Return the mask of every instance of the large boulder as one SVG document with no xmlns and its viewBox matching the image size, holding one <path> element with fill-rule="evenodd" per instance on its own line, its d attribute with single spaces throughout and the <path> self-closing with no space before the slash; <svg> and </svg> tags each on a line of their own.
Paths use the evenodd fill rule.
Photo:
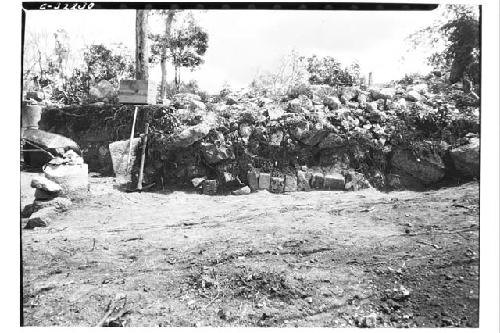
<svg viewBox="0 0 500 333">
<path fill-rule="evenodd" d="M 91 96 L 98 100 L 108 101 L 112 99 L 112 98 L 116 96 L 116 91 L 113 85 L 113 84 L 106 80 L 102 80 L 94 86 L 90 88 L 89 92 Z"/>
<path fill-rule="evenodd" d="M 268 115 L 270 120 L 276 120 L 282 117 L 285 113 L 285 112 L 280 106 L 272 104 L 270 104 L 266 106 L 265 113 L 266 114 Z"/>
<path fill-rule="evenodd" d="M 307 96 L 301 95 L 296 98 L 289 101 L 288 108 L 289 112 L 296 113 L 304 113 L 313 110 L 313 103 Z"/>
<path fill-rule="evenodd" d="M 32 204 L 26 205 L 23 209 L 21 213 L 21 217 L 26 218 L 30 217 L 34 213 L 42 209 L 49 207 L 54 207 L 59 212 L 63 212 L 67 211 L 72 204 L 71 200 L 68 198 L 61 197 L 57 197 L 51 200 L 35 200 Z"/>
<path fill-rule="evenodd" d="M 323 100 L 323 104 L 327 106 L 330 110 L 336 110 L 340 108 L 342 104 L 338 97 L 334 96 L 330 96 L 326 95 L 328 96 L 324 96 Z"/>
<path fill-rule="evenodd" d="M 320 149 L 331 148 L 338 148 L 344 146 L 346 143 L 338 134 L 334 133 L 330 133 L 319 143 L 319 147 Z"/>
<path fill-rule="evenodd" d="M 31 187 L 36 189 L 40 189 L 50 193 L 58 193 L 62 191 L 62 190 L 61 186 L 54 182 L 44 177 L 39 176 L 32 179 L 31 183 Z"/>
<path fill-rule="evenodd" d="M 440 156 L 435 152 L 433 152 L 428 149 L 423 151 L 418 157 L 411 151 L 407 149 L 396 149 L 392 157 L 391 162 L 393 167 L 406 173 L 417 179 L 425 185 L 430 185 L 443 179 L 445 175 L 445 166 Z"/>
<path fill-rule="evenodd" d="M 225 145 L 217 145 L 210 143 L 201 143 L 201 149 L 202 153 L 207 163 L 211 164 L 215 164 L 225 160 L 232 159 L 235 157 L 232 149 L 233 148 Z"/>
<path fill-rule="evenodd" d="M 55 207 L 48 207 L 41 209 L 38 211 L 33 213 L 29 218 L 25 227 L 25 229 L 33 229 L 36 227 L 47 227 L 51 222 L 53 218 L 57 215 L 57 211 Z"/>
<path fill-rule="evenodd" d="M 358 96 L 358 89 L 354 88 L 355 87 L 343 87 L 340 92 L 340 98 L 341 102 L 345 104 Z"/>
<path fill-rule="evenodd" d="M 72 150 L 80 154 L 81 152 L 77 143 L 70 139 L 58 134 L 52 133 L 37 129 L 25 129 L 22 134 L 22 138 L 25 143 L 23 148 L 27 150 L 23 153 L 24 161 L 27 164 L 36 167 L 41 167 L 55 156 L 63 156 L 66 151 Z"/>
<path fill-rule="evenodd" d="M 417 102 L 421 100 L 423 98 L 421 94 L 414 90 L 409 90 L 411 91 L 408 91 L 405 97 L 405 99 L 411 102 Z"/>
<path fill-rule="evenodd" d="M 39 102 L 43 101 L 44 97 L 44 96 L 43 92 L 39 91 L 27 91 L 25 97 L 26 100 L 30 100 L 31 99 L 37 101 L 35 102 Z"/>
<path fill-rule="evenodd" d="M 345 186 L 345 190 L 355 191 L 371 187 L 369 182 L 365 178 L 363 174 L 358 172 L 353 171 L 349 171 L 345 173 L 345 179 L 346 181 Z"/>
<path fill-rule="evenodd" d="M 382 88 L 379 92 L 378 90 L 378 94 L 375 94 L 377 98 L 373 98 L 376 100 L 381 99 L 386 100 L 391 99 L 395 96 L 396 92 L 394 88 Z"/>
<path fill-rule="evenodd" d="M 186 93 L 181 93 L 174 95 L 172 99 L 172 103 L 175 107 L 180 108 L 190 108 L 193 102 L 197 101 L 200 102 L 201 100 L 200 96 L 194 94 Z"/>
<path fill-rule="evenodd" d="M 206 111 L 206 105 L 202 102 L 198 100 L 190 100 L 189 103 L 189 109 L 193 111 Z"/>
<path fill-rule="evenodd" d="M 450 155 L 453 162 L 455 168 L 458 173 L 464 176 L 469 177 L 474 177 L 479 178 L 480 174 L 480 142 L 479 138 L 471 138 L 468 144 L 460 146 L 451 150 Z"/>
<path fill-rule="evenodd" d="M 314 146 L 321 142 L 328 134 L 328 130 L 323 127 L 322 123 L 312 123 L 303 121 L 305 122 L 300 122 L 296 124 L 296 126 L 291 127 L 290 131 L 290 135 L 295 139 L 300 141 L 304 144 L 310 146 Z"/>
<path fill-rule="evenodd" d="M 215 128 L 215 115 L 209 113 L 199 124 L 182 129 L 163 140 L 167 148 L 185 148 L 204 138 L 204 137 L 208 135 L 211 129 Z"/>
</svg>

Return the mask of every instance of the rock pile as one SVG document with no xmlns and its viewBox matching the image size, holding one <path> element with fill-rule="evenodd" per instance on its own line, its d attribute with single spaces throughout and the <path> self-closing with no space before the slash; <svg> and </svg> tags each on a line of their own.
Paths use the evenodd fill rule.
<svg viewBox="0 0 500 333">
<path fill-rule="evenodd" d="M 66 211 L 72 204 L 71 200 L 68 198 L 61 197 L 63 189 L 60 185 L 46 178 L 47 177 L 41 177 L 32 178 L 31 187 L 35 189 L 35 199 L 32 204 L 25 206 L 20 216 L 28 219 L 25 228 L 28 229 L 32 229 L 36 227 L 44 227 L 48 226 L 53 218 L 57 213 Z"/>
<path fill-rule="evenodd" d="M 385 87 L 333 87 L 321 85 L 311 85 L 290 96 L 268 96 L 248 91 L 227 93 L 203 99 L 193 94 L 176 94 L 163 106 L 149 106 L 141 109 L 136 128 L 143 128 L 143 123 L 148 122 L 150 126 L 144 182 L 167 186 L 196 187 L 207 193 L 230 193 L 246 186 L 252 191 L 260 188 L 280 192 L 298 190 L 308 190 L 312 188 L 340 188 L 341 177 L 331 177 L 334 173 L 343 175 L 343 189 L 356 190 L 370 185 L 379 188 L 425 188 L 455 177 L 462 179 L 477 177 L 479 168 L 472 163 L 477 160 L 478 145 L 465 136 L 479 134 L 479 110 L 477 101 L 460 87 L 429 79 L 425 82 L 392 84 Z M 97 132 L 101 123 L 108 129 L 100 131 L 122 133 L 120 137 L 110 141 L 128 139 L 122 129 L 130 129 L 132 110 L 125 110 L 125 106 L 108 107 L 99 112 L 88 112 L 82 105 L 81 110 L 73 108 L 71 112 L 75 115 L 79 112 L 92 118 L 92 133 Z M 55 120 L 62 112 L 46 110 L 40 124 L 51 125 L 43 118 Z M 74 132 L 77 124 L 72 125 L 66 116 L 65 123 Z M 259 176 L 249 174 L 250 170 L 258 170 Z"/>
<path fill-rule="evenodd" d="M 79 155 L 72 150 L 69 150 L 61 156 L 54 158 L 44 166 L 44 176 L 34 177 L 31 182 L 31 187 L 35 189 L 35 199 L 33 203 L 24 207 L 21 213 L 21 217 L 27 219 L 25 229 L 32 229 L 36 227 L 44 227 L 48 226 L 53 218 L 59 213 L 68 210 L 72 203 L 71 198 L 75 198 L 80 197 L 88 191 L 88 173 L 87 166 Z"/>
</svg>

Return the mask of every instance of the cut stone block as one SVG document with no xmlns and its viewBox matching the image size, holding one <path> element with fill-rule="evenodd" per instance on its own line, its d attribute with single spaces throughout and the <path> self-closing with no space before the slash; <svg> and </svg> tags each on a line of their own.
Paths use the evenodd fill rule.
<svg viewBox="0 0 500 333">
<path fill-rule="evenodd" d="M 262 190 L 269 190 L 270 186 L 271 178 L 269 173 L 260 173 L 259 178 L 259 189 Z"/>
<path fill-rule="evenodd" d="M 215 180 L 205 180 L 203 183 L 203 194 L 208 195 L 215 195 L 217 192 L 217 181 Z"/>
<path fill-rule="evenodd" d="M 125 184 L 131 182 L 132 167 L 135 163 L 138 154 L 138 146 L 140 145 L 141 139 L 139 138 L 134 138 L 132 141 L 132 147 L 130 164 L 128 166 L 127 164 L 130 144 L 130 140 L 125 140 L 121 141 L 113 142 L 109 144 L 109 149 L 112 161 L 113 169 L 117 182 L 121 184 Z"/>
<path fill-rule="evenodd" d="M 275 193 L 283 193 L 285 184 L 284 178 L 278 177 L 272 177 L 271 180 L 270 188 L 270 192 Z"/>
<path fill-rule="evenodd" d="M 297 177 L 292 175 L 286 175 L 285 177 L 284 192 L 293 192 L 297 191 Z"/>
<path fill-rule="evenodd" d="M 297 172 L 297 190 L 300 191 L 310 191 L 311 189 L 310 182 L 312 177 L 312 173 L 306 171 L 300 170 L 298 171 Z"/>
<path fill-rule="evenodd" d="M 257 171 L 248 171 L 247 177 L 248 181 L 248 185 L 252 192 L 253 191 L 257 191 L 259 188 L 259 175 Z"/>
<path fill-rule="evenodd" d="M 312 188 L 317 189 L 322 189 L 324 184 L 324 177 L 323 173 L 315 173 L 312 175 L 311 186 Z"/>
<path fill-rule="evenodd" d="M 338 173 L 335 173 L 331 174 L 325 175 L 324 180 L 324 186 L 323 184 L 324 189 L 333 190 L 344 190 L 345 188 L 345 179 L 343 175 Z"/>
</svg>

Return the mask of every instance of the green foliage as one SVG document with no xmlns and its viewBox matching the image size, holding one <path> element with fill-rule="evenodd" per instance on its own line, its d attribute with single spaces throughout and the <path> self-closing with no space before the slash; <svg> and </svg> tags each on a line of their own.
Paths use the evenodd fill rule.
<svg viewBox="0 0 500 333">
<path fill-rule="evenodd" d="M 81 68 L 74 69 L 72 75 L 66 79 L 62 85 L 54 89 L 51 98 L 54 101 L 65 105 L 74 104 L 89 103 L 94 101 L 90 94 L 90 88 L 101 81 L 106 80 L 110 82 L 118 90 L 120 79 L 125 78 L 132 77 L 134 70 L 132 59 L 125 56 L 115 54 L 103 44 L 91 45 L 84 51 L 84 59 L 85 65 Z"/>
<path fill-rule="evenodd" d="M 480 54 L 479 43 L 480 27 L 477 6 L 459 5 L 446 5 L 441 7 L 442 14 L 440 19 L 435 22 L 430 26 L 420 30 L 414 33 L 408 37 L 414 48 L 428 47 L 430 49 L 439 51 L 434 52 L 429 56 L 428 61 L 435 69 L 447 74 L 451 83 L 453 83 L 465 78 L 471 79 L 474 84 L 479 84 L 479 78 L 480 74 L 479 61 Z"/>
<path fill-rule="evenodd" d="M 338 86 L 340 85 L 351 86 L 359 83 L 360 80 L 359 65 L 356 61 L 347 67 L 342 66 L 342 64 L 334 58 L 330 56 L 320 58 L 315 55 L 314 56 L 307 58 L 307 70 L 309 74 L 309 82 L 312 84 L 326 84 L 332 86 Z"/>
<path fill-rule="evenodd" d="M 424 79 L 424 76 L 418 73 L 411 73 L 409 74 L 404 74 L 406 75 L 402 79 L 398 81 L 399 84 L 408 85 L 416 83 Z"/>
<path fill-rule="evenodd" d="M 301 95 L 307 96 L 308 98 L 312 98 L 313 96 L 313 92 L 311 89 L 310 85 L 302 83 L 303 84 L 298 84 L 291 87 L 288 93 L 288 97 L 291 99 L 297 98 Z"/>
<path fill-rule="evenodd" d="M 199 26 L 193 23 L 185 30 L 179 30 L 174 33 L 171 39 L 170 47 L 173 65 L 177 67 L 185 67 L 193 69 L 201 65 L 204 61 L 202 57 L 206 52 L 208 48 L 208 34 Z"/>
<path fill-rule="evenodd" d="M 167 60 L 171 62 L 175 70 L 174 82 L 178 90 L 180 87 L 180 70 L 182 67 L 190 69 L 192 71 L 204 63 L 203 57 L 208 49 L 208 34 L 196 21 L 191 14 L 186 14 L 183 22 L 175 28 L 169 29 L 170 33 L 168 36 L 164 33 L 148 35 L 151 41 L 151 51 L 150 62 L 157 63 Z M 165 19 L 172 23 L 174 16 L 178 21 L 178 16 L 175 12 L 167 11 L 159 14 L 164 15 L 172 15 L 168 17 Z"/>
<path fill-rule="evenodd" d="M 296 90 L 297 88 L 308 84 L 307 79 L 309 75 L 306 70 L 306 66 L 304 57 L 300 56 L 297 51 L 292 50 L 289 54 L 281 58 L 276 71 L 274 72 L 266 72 L 256 76 L 253 80 L 249 87 L 252 92 L 257 95 L 262 95 L 277 99 L 281 98 L 283 96 L 291 93 L 293 94 L 292 90 Z"/>
<path fill-rule="evenodd" d="M 124 77 L 130 77 L 134 71 L 133 60 L 122 55 L 113 54 L 113 52 L 104 45 L 98 44 L 98 45 L 90 45 L 84 53 L 84 59 L 86 66 L 86 71 L 91 83 L 97 83 L 102 80 L 110 81 L 114 86 L 118 86 L 120 79 Z"/>
</svg>

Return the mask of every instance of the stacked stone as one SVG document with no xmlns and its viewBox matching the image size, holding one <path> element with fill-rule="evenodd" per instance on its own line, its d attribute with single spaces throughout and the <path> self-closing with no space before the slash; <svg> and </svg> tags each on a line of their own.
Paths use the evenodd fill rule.
<svg viewBox="0 0 500 333">
<path fill-rule="evenodd" d="M 44 177 L 40 177 L 32 178 L 31 187 L 35 189 L 35 200 L 31 205 L 27 205 L 22 211 L 21 216 L 28 219 L 25 228 L 28 229 L 32 229 L 36 227 L 44 227 L 48 226 L 55 215 L 59 212 L 66 211 L 71 204 L 71 200 L 60 196 L 64 189 L 58 184 Z"/>
</svg>

